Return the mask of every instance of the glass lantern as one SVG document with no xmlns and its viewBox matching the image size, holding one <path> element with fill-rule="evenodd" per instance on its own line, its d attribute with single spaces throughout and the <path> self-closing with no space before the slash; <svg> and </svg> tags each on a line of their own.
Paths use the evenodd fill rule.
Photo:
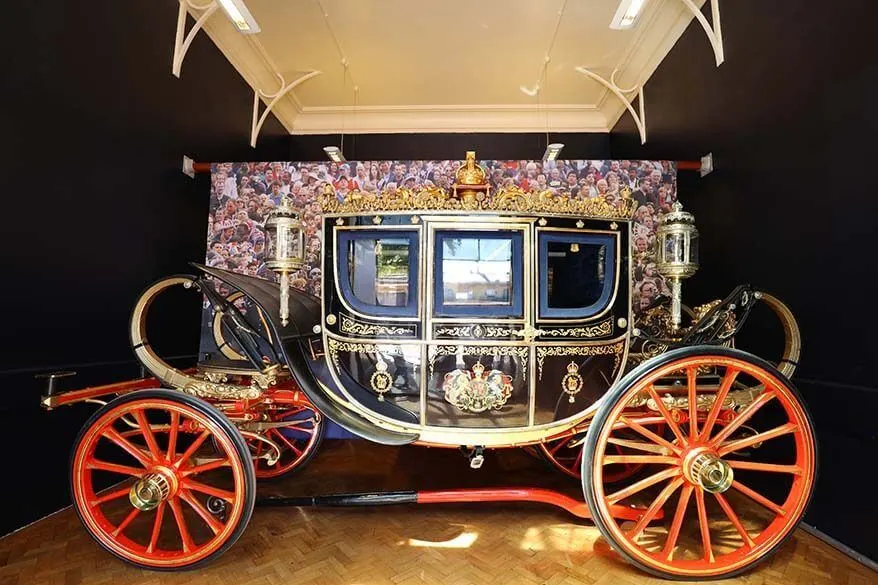
<svg viewBox="0 0 878 585">
<path fill-rule="evenodd" d="M 682 280 L 692 276 L 698 271 L 698 232 L 696 228 L 694 215 L 683 210 L 681 202 L 676 201 L 670 212 L 661 216 L 656 235 L 656 269 L 670 281 L 672 295 L 671 322 L 673 330 L 678 330 L 681 322 L 681 310 Z"/>
<path fill-rule="evenodd" d="M 270 213 L 264 227 L 267 240 L 265 263 L 267 267 L 280 275 L 280 317 L 282 326 L 287 326 L 289 318 L 289 275 L 304 264 L 304 234 L 299 215 L 293 208 L 290 201 L 287 197 L 283 197 L 279 206 Z"/>
</svg>

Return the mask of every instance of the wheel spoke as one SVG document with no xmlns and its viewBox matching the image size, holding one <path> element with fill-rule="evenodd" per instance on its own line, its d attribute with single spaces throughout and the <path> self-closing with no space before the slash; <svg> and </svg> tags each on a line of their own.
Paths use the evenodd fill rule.
<svg viewBox="0 0 878 585">
<path fill-rule="evenodd" d="M 753 547 L 754 543 L 748 532 L 743 526 L 740 520 L 728 501 L 721 493 L 715 493 L 714 495 L 724 512 L 743 539 L 744 544 L 748 549 Z"/>
<path fill-rule="evenodd" d="M 664 505 L 670 496 L 684 483 L 683 479 L 678 477 L 672 481 L 663 489 L 644 513 L 632 529 L 626 533 L 629 538 L 633 540 L 644 530 L 649 522 L 651 522 Z"/>
<path fill-rule="evenodd" d="M 180 496 L 204 521 L 215 535 L 219 533 L 225 526 L 204 507 L 189 491 L 184 489 L 180 491 Z"/>
<path fill-rule="evenodd" d="M 104 431 L 102 436 L 108 439 L 126 451 L 140 463 L 143 467 L 148 468 L 151 466 L 152 462 L 147 454 L 120 435 L 118 431 L 111 427 L 109 427 Z"/>
<path fill-rule="evenodd" d="M 791 422 L 781 426 L 755 435 L 719 445 L 717 452 L 720 457 L 758 443 L 791 433 L 796 431 L 798 427 Z"/>
<path fill-rule="evenodd" d="M 640 424 L 641 426 L 661 424 L 663 425 L 665 421 L 664 417 L 658 416 L 641 416 L 637 418 L 627 418 L 628 421 L 634 422 Z M 613 424 L 613 430 L 618 430 L 626 428 L 628 425 L 620 421 Z M 637 414 L 636 412 L 631 414 Z"/>
<path fill-rule="evenodd" d="M 719 414 L 722 410 L 722 406 L 731 387 L 734 383 L 740 370 L 728 367 L 719 389 L 715 396 L 715 401 L 711 409 L 699 436 L 699 439 L 703 441 L 710 439 L 710 434 L 717 419 Z"/>
<path fill-rule="evenodd" d="M 277 437 L 281 439 L 295 454 L 297 458 L 302 456 L 302 450 L 298 449 L 290 440 L 281 433 L 275 429 L 271 429 Z"/>
<path fill-rule="evenodd" d="M 155 461 L 162 461 L 162 456 L 154 435 L 152 431 L 143 409 L 136 409 L 133 413 L 142 434 L 152 456 Z"/>
<path fill-rule="evenodd" d="M 785 516 L 786 512 L 783 508 L 764 496 L 735 480 L 732 482 L 731 486 L 746 496 L 770 510 L 781 516 Z"/>
<path fill-rule="evenodd" d="M 769 391 L 759 395 L 756 399 L 742 411 L 710 441 L 713 446 L 718 445 L 722 443 L 744 423 L 748 420 L 763 406 L 777 396 L 776 391 Z"/>
<path fill-rule="evenodd" d="M 669 456 L 647 455 L 611 455 L 603 457 L 603 465 L 618 464 L 675 464 L 679 463 L 679 458 Z"/>
<path fill-rule="evenodd" d="M 113 536 L 115 537 L 122 533 L 140 512 L 139 508 L 133 507 L 129 513 L 112 533 Z"/>
<path fill-rule="evenodd" d="M 709 519 L 707 513 L 705 504 L 704 491 L 699 488 L 696 492 L 696 500 L 703 550 L 703 560 L 711 563 L 715 562 L 714 555 L 712 549 L 709 527 Z"/>
<path fill-rule="evenodd" d="M 665 419 L 666 423 L 683 446 L 687 445 L 688 441 L 684 437 L 677 423 L 673 419 L 672 415 L 663 402 L 652 384 L 647 387 L 647 391 L 655 402 L 659 411 Z"/>
<path fill-rule="evenodd" d="M 183 488 L 196 491 L 220 498 L 230 503 L 234 503 L 235 499 L 235 493 L 231 491 L 225 490 L 204 484 L 187 478 L 182 480 L 182 484 Z"/>
<path fill-rule="evenodd" d="M 729 459 L 725 461 L 734 469 L 740 469 L 779 473 L 787 473 L 799 476 L 803 474 L 803 470 L 800 466 L 794 465 L 782 465 Z"/>
<path fill-rule="evenodd" d="M 93 507 L 100 505 L 107 502 L 127 496 L 130 492 L 130 488 L 126 487 L 104 493 L 88 503 Z"/>
<path fill-rule="evenodd" d="M 692 366 L 686 369 L 687 377 L 687 384 L 689 407 L 689 435 L 690 441 L 695 441 L 698 437 L 697 416 L 697 389 L 696 385 L 697 379 L 697 367 Z"/>
<path fill-rule="evenodd" d="M 170 427 L 168 433 L 168 439 L 167 460 L 169 463 L 174 461 L 180 423 L 180 414 L 175 411 L 171 411 L 171 418 Z"/>
<path fill-rule="evenodd" d="M 227 457 L 223 459 L 218 459 L 180 471 L 183 477 L 195 475 L 222 467 L 231 465 L 230 461 Z"/>
<path fill-rule="evenodd" d="M 629 440 L 610 437 L 607 440 L 608 443 L 614 445 L 621 453 L 621 447 L 626 447 L 631 449 L 653 453 L 660 455 L 665 455 L 672 451 L 669 449 L 653 443 L 647 443 L 640 441 Z"/>
<path fill-rule="evenodd" d="M 152 553 L 155 549 L 161 530 L 162 524 L 166 503 L 165 501 L 161 501 L 156 509 L 156 513 L 153 524 L 153 528 L 147 550 L 148 553 Z"/>
<path fill-rule="evenodd" d="M 132 467 L 108 462 L 101 460 L 90 458 L 86 463 L 86 469 L 105 471 L 126 475 L 138 477 L 142 475 L 145 470 Z"/>
<path fill-rule="evenodd" d="M 682 490 L 671 526 L 669 530 L 667 539 L 662 553 L 667 560 L 670 560 L 673 552 L 675 548 L 682 525 L 688 503 L 693 490 L 695 486 L 689 485 L 685 485 Z"/>
<path fill-rule="evenodd" d="M 181 539 L 183 551 L 187 553 L 193 550 L 196 546 L 189 532 L 189 530 L 181 508 L 179 504 L 179 500 L 176 497 L 169 500 L 169 504 L 172 510 L 178 529 Z"/>
<path fill-rule="evenodd" d="M 667 479 L 674 478 L 680 475 L 680 469 L 676 466 L 675 468 L 663 470 L 639 481 L 625 488 L 606 496 L 607 500 L 610 504 L 614 504 L 655 484 Z"/>
<path fill-rule="evenodd" d="M 656 444 L 664 447 L 674 453 L 679 455 L 682 451 L 681 448 L 671 443 L 648 429 L 633 421 L 629 420 L 624 417 L 620 417 L 620 421 L 624 421 L 627 427 L 635 431 L 654 442 Z"/>
<path fill-rule="evenodd" d="M 205 430 L 198 436 L 184 453 L 173 465 L 178 468 L 192 456 L 210 435 L 210 431 Z"/>
</svg>

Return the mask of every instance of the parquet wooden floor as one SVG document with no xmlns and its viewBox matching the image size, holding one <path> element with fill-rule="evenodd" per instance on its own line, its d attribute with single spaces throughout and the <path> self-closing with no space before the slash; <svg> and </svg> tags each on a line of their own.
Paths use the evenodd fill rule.
<svg viewBox="0 0 878 585">
<path fill-rule="evenodd" d="M 185 585 L 353 585 L 464 584 L 632 585 L 662 582 L 631 568 L 611 552 L 595 528 L 553 508 L 535 504 L 472 504 L 340 509 L 258 508 L 244 536 L 228 553 L 206 568 L 184 573 L 159 573 L 134 569 L 104 552 L 88 537 L 70 508 L 0 540 L 0 585 L 155 585 L 162 583 Z M 389 489 L 429 489 L 474 486 L 535 485 L 560 489 L 581 498 L 576 484 L 517 449 L 489 454 L 482 471 L 470 471 L 464 458 L 455 451 L 414 447 L 388 448 L 361 441 L 326 441 L 310 467 L 288 479 L 260 486 L 261 495 L 289 495 Z M 800 529 L 775 557 L 754 572 L 727 582 L 755 585 L 795 584 L 864 585 L 878 583 L 878 575 Z"/>
</svg>

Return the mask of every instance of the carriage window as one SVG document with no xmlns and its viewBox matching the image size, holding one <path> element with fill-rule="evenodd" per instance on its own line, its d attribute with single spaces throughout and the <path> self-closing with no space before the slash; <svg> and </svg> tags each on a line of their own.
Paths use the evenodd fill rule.
<svg viewBox="0 0 878 585">
<path fill-rule="evenodd" d="M 521 287 L 516 285 L 521 279 L 521 233 L 457 232 L 450 231 L 438 234 L 436 242 L 436 285 L 435 296 L 438 314 L 465 314 L 493 316 L 501 315 L 505 316 L 519 314 L 521 302 Z"/>
<path fill-rule="evenodd" d="M 606 307 L 615 284 L 615 237 L 608 234 L 554 234 L 542 233 L 540 237 L 540 267 L 541 273 L 540 316 L 544 318 L 585 318 L 598 313 Z"/>
<path fill-rule="evenodd" d="M 339 268 L 341 288 L 346 300 L 356 309 L 366 314 L 387 315 L 416 315 L 417 281 L 417 232 L 376 232 L 371 230 L 362 232 L 342 232 L 339 237 Z"/>
</svg>

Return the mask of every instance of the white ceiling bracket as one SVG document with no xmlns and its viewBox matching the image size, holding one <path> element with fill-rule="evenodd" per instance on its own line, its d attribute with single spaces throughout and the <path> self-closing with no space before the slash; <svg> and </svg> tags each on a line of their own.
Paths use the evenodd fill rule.
<svg viewBox="0 0 878 585">
<path fill-rule="evenodd" d="M 618 69 L 614 70 L 610 77 L 610 81 L 584 67 L 578 65 L 575 70 L 600 83 L 606 87 L 617 96 L 617 97 L 626 107 L 633 119 L 639 132 L 642 144 L 646 143 L 646 121 L 644 99 L 643 85 L 633 87 L 626 89 L 619 87 L 615 79 Z M 635 110 L 631 99 L 627 94 L 633 94 L 636 90 L 637 93 L 639 110 Z"/>
<path fill-rule="evenodd" d="M 179 78 L 181 74 L 182 63 L 189 48 L 197 33 L 201 30 L 205 23 L 213 14 L 217 10 L 219 6 L 215 0 L 203 5 L 199 5 L 195 4 L 189 0 L 179 0 L 179 6 L 172 67 L 172 71 L 173 75 Z M 185 27 L 188 14 L 188 8 L 198 11 L 204 11 L 197 19 L 191 30 L 186 34 Z"/>
<path fill-rule="evenodd" d="M 711 14 L 712 24 L 708 22 L 706 18 L 692 0 L 681 0 L 688 8 L 701 25 L 705 32 L 712 46 L 715 55 L 716 65 L 718 68 L 724 61 L 724 50 L 720 15 L 719 0 L 710 0 L 712 13 Z"/>
<path fill-rule="evenodd" d="M 251 129 L 251 138 L 250 143 L 251 147 L 255 148 L 259 133 L 269 114 L 278 101 L 293 89 L 302 83 L 320 74 L 321 71 L 314 70 L 303 74 L 290 83 L 286 83 L 284 77 L 278 73 L 281 83 L 281 87 L 277 92 L 269 94 L 254 88 L 254 96 Z M 270 99 L 261 115 L 259 113 L 259 103 L 261 99 Z"/>
</svg>

